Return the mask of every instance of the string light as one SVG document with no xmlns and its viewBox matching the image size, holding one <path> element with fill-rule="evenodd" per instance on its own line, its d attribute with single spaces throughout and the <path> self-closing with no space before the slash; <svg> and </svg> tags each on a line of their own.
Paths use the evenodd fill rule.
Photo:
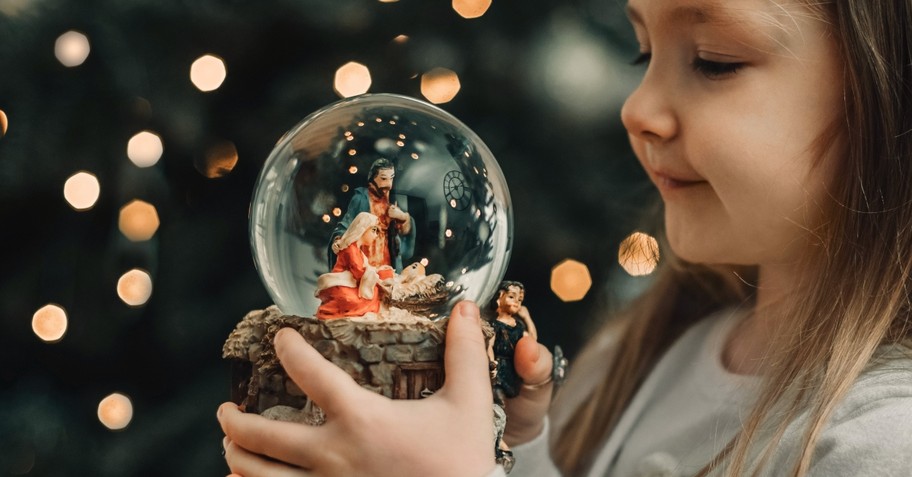
<svg viewBox="0 0 912 477">
<path fill-rule="evenodd" d="M 131 400 L 125 395 L 118 393 L 112 393 L 101 400 L 99 404 L 97 413 L 99 421 L 106 427 L 111 430 L 120 430 L 126 427 L 131 422 L 133 415 L 133 406 Z"/>
<path fill-rule="evenodd" d="M 394 42 L 398 44 L 402 44 L 406 43 L 409 39 L 409 36 L 402 34 L 400 34 L 393 39 L 393 43 Z"/>
<path fill-rule="evenodd" d="M 67 67 L 73 67 L 81 65 L 88 57 L 90 50 L 89 42 L 86 36 L 79 32 L 71 30 L 59 36 L 55 43 L 55 55 L 59 62 Z"/>
<path fill-rule="evenodd" d="M 647 234 L 640 232 L 634 232 L 623 240 L 620 245 L 618 255 L 618 262 L 627 273 L 633 276 L 642 276 L 651 274 L 655 269 L 658 263 L 659 257 L 659 250 L 657 240 L 653 237 Z"/>
<path fill-rule="evenodd" d="M 336 217 L 340 217 L 342 213 L 341 209 L 337 207 L 332 209 L 332 215 Z"/>
<path fill-rule="evenodd" d="M 567 259 L 555 266 L 552 270 L 550 285 L 553 292 L 563 301 L 568 302 L 581 300 L 586 294 L 591 287 L 592 281 L 588 268 L 585 264 L 571 259 Z"/>
<path fill-rule="evenodd" d="M 6 114 L 3 110 L 0 110 L 0 138 L 2 138 L 6 133 L 8 129 L 8 118 Z"/>
<path fill-rule="evenodd" d="M 195 168 L 204 176 L 211 179 L 223 177 L 232 172 L 238 161 L 238 155 L 236 147 L 231 141 L 223 141 L 209 147 L 202 159 L 195 161 Z"/>
<path fill-rule="evenodd" d="M 152 282 L 151 277 L 146 271 L 139 269 L 132 269 L 121 276 L 117 283 L 117 293 L 121 300 L 128 305 L 133 306 L 140 306 L 146 303 L 150 297 L 152 292 Z"/>
<path fill-rule="evenodd" d="M 324 223 L 328 223 L 331 221 L 331 217 L 327 214 L 324 214 L 322 217 L 322 219 Z"/>
<path fill-rule="evenodd" d="M 155 233 L 159 227 L 160 223 L 156 208 L 153 205 L 141 200 L 133 200 L 120 209 L 118 222 L 119 230 L 130 240 L 135 242 L 149 240 Z"/>
<path fill-rule="evenodd" d="M 136 166 L 144 168 L 153 166 L 158 162 L 163 153 L 163 145 L 160 137 L 153 132 L 146 130 L 136 134 L 128 141 L 127 150 L 128 157 Z"/>
<path fill-rule="evenodd" d="M 32 323 L 32 330 L 41 340 L 51 343 L 59 341 L 64 335 L 68 326 L 68 322 L 66 312 L 59 306 L 52 304 L 48 304 L 36 311 L 33 316 Z"/>
<path fill-rule="evenodd" d="M 355 62 L 349 62 L 337 69 L 334 80 L 334 91 L 341 97 L 345 98 L 366 93 L 371 85 L 371 77 L 369 69 L 365 65 Z"/>
<path fill-rule="evenodd" d="M 96 203 L 100 195 L 100 185 L 97 178 L 89 172 L 82 171 L 73 175 L 67 179 L 64 185 L 64 197 L 71 207 L 78 211 L 83 211 L 91 209 Z"/>
<path fill-rule="evenodd" d="M 425 73 L 421 77 L 421 92 L 424 97 L 434 104 L 440 104 L 449 102 L 457 95 L 461 87 L 459 79 L 454 71 L 444 68 L 437 67 Z"/>
<path fill-rule="evenodd" d="M 210 92 L 219 88 L 226 78 L 227 72 L 225 64 L 223 60 L 216 56 L 207 54 L 198 58 L 192 63 L 190 71 L 190 78 L 192 83 L 202 92 Z"/>
<path fill-rule="evenodd" d="M 478 18 L 485 14 L 491 5 L 493 0 L 452 0 L 452 7 L 461 17 L 468 19 Z"/>
</svg>

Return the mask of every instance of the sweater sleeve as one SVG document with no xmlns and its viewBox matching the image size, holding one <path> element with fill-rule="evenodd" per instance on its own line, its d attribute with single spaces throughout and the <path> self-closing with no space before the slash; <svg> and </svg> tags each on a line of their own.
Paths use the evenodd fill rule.
<svg viewBox="0 0 912 477">
<path fill-rule="evenodd" d="M 546 418 L 542 432 L 533 440 L 523 444 L 515 446 L 511 449 L 514 454 L 515 460 L 515 464 L 509 476 L 513 477 L 559 477 L 560 473 L 552 461 L 550 454 L 549 445 L 550 423 L 548 418 Z"/>
</svg>

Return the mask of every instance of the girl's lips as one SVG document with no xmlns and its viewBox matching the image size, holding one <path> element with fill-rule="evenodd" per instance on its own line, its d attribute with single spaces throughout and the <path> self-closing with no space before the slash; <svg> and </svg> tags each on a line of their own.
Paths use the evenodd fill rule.
<svg viewBox="0 0 912 477">
<path fill-rule="evenodd" d="M 661 173 L 655 172 L 654 175 L 656 184 L 660 189 L 667 190 L 683 189 L 706 183 L 706 180 L 686 180 L 680 179 Z"/>
</svg>

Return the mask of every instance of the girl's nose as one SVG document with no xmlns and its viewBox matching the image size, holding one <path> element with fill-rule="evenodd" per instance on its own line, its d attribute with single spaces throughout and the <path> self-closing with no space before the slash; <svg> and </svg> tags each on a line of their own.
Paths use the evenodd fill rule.
<svg viewBox="0 0 912 477">
<path fill-rule="evenodd" d="M 647 75 L 640 84 L 626 100 L 621 111 L 621 119 L 629 134 L 645 141 L 654 142 L 662 142 L 672 139 L 677 134 L 679 125 L 667 88 L 663 88 L 663 81 L 647 71 Z"/>
</svg>

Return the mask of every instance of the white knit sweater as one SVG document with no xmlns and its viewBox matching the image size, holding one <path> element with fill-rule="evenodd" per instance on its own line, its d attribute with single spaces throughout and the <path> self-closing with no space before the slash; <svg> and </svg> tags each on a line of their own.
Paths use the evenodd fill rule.
<svg viewBox="0 0 912 477">
<path fill-rule="evenodd" d="M 721 353 L 728 333 L 740 318 L 740 313 L 729 310 L 712 315 L 693 326 L 667 352 L 644 382 L 613 432 L 602 446 L 586 475 L 590 477 L 685 477 L 693 475 L 727 444 L 739 429 L 755 398 L 760 379 L 729 373 L 721 365 Z M 862 374 L 830 420 L 817 444 L 809 477 L 869 476 L 890 477 L 912 477 L 912 357 L 906 349 L 881 349 L 879 359 Z M 576 363 L 552 417 L 557 427 L 565 421 L 569 411 L 588 395 L 595 383 L 585 377 L 604 367 L 605 357 L 614 346 L 610 339 Z M 509 477 L 552 477 L 560 475 L 551 460 L 548 449 L 550 424 L 534 441 L 513 448 L 517 462 Z M 762 475 L 770 477 L 789 475 L 797 458 L 807 416 L 802 415 L 792 422 L 778 444 Z M 498 468 L 488 477 L 503 477 L 503 470 Z"/>
</svg>

